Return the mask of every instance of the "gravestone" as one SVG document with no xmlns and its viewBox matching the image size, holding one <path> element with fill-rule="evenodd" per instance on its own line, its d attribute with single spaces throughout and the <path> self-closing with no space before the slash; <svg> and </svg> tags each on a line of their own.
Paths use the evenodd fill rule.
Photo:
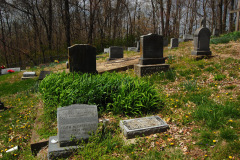
<svg viewBox="0 0 240 160">
<path fill-rule="evenodd" d="M 24 72 L 22 78 L 20 79 L 24 80 L 27 79 L 31 79 L 35 77 L 36 77 L 36 72 Z"/>
<path fill-rule="evenodd" d="M 113 60 L 121 58 L 123 58 L 123 48 L 121 47 L 115 46 L 113 46 L 109 48 L 109 56 L 108 60 Z"/>
<path fill-rule="evenodd" d="M 98 127 L 98 117 L 97 106 L 95 105 L 78 104 L 74 104 L 69 106 L 60 108 L 57 109 L 57 122 L 58 132 L 57 136 L 50 137 L 49 140 L 48 159 L 61 158 L 67 157 L 68 155 L 72 153 L 73 150 L 77 148 L 78 142 L 82 140 L 87 141 L 90 136 L 91 133 L 96 132 L 96 131 Z"/>
<path fill-rule="evenodd" d="M 140 52 L 141 56 L 139 60 L 139 64 L 135 65 L 134 67 L 135 73 L 139 76 L 143 76 L 154 73 L 155 72 L 164 71 L 169 69 L 169 65 L 165 64 L 166 57 L 165 59 L 163 56 L 163 36 L 156 34 L 149 34 L 140 37 Z"/>
<path fill-rule="evenodd" d="M 188 34 L 184 34 L 183 36 L 183 40 L 184 42 L 191 41 L 194 39 L 193 35 Z"/>
<path fill-rule="evenodd" d="M 1 73 L 2 75 L 7 74 L 9 73 L 6 71 L 11 70 L 13 70 L 15 72 L 20 72 L 21 71 L 20 67 L 16 67 L 18 68 L 9 68 L 1 69 Z"/>
<path fill-rule="evenodd" d="M 38 80 L 43 80 L 46 76 L 51 74 L 53 72 L 49 71 L 41 71 L 39 76 Z"/>
<path fill-rule="evenodd" d="M 219 29 L 214 28 L 213 31 L 212 35 L 216 37 L 219 37 Z"/>
<path fill-rule="evenodd" d="M 178 40 L 178 38 L 171 38 L 171 41 L 169 49 L 177 48 L 179 43 Z"/>
<path fill-rule="evenodd" d="M 137 51 L 137 47 L 128 47 L 128 51 L 135 51 L 133 52 Z"/>
<path fill-rule="evenodd" d="M 140 41 L 136 41 L 137 45 L 137 52 L 140 52 Z"/>
<path fill-rule="evenodd" d="M 207 20 L 203 19 L 201 21 L 201 27 L 196 30 L 194 34 L 194 51 L 191 52 L 192 56 L 193 55 L 208 56 L 212 54 L 209 47 L 210 45 L 210 39 L 211 33 L 209 29 L 207 28 L 206 27 L 206 21 Z"/>
<path fill-rule="evenodd" d="M 69 64 L 67 60 L 66 62 L 66 68 L 68 69 L 69 68 Z"/>
<path fill-rule="evenodd" d="M 96 66 L 96 48 L 90 45 L 84 44 L 76 44 L 68 48 L 68 56 L 69 68 L 70 72 L 74 72 L 91 73 L 97 73 Z"/>
<path fill-rule="evenodd" d="M 129 138 L 133 138 L 137 136 L 146 136 L 152 134 L 166 131 L 169 127 L 164 120 L 163 120 L 158 116 L 150 116 L 152 117 L 136 118 L 137 119 L 121 120 L 120 123 L 120 127 L 125 137 L 129 139 Z"/>
<path fill-rule="evenodd" d="M 4 105 L 0 100 L 0 110 L 4 110 L 5 109 Z"/>
<path fill-rule="evenodd" d="M 168 38 L 165 38 L 164 36 L 164 42 L 163 43 L 164 47 L 168 46 Z"/>
<path fill-rule="evenodd" d="M 104 48 L 104 53 L 109 53 L 109 48 Z"/>
</svg>

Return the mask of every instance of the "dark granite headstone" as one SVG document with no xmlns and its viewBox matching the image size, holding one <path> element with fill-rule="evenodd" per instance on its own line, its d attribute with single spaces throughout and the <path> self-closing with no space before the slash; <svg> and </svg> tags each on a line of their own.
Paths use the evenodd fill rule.
<svg viewBox="0 0 240 160">
<path fill-rule="evenodd" d="M 177 48 L 179 43 L 178 42 L 178 38 L 171 38 L 171 41 L 169 49 L 176 48 Z"/>
<path fill-rule="evenodd" d="M 74 72 L 91 73 L 97 73 L 96 66 L 96 48 L 90 45 L 84 44 L 77 44 L 68 48 L 68 56 L 69 68 L 70 72 Z"/>
<path fill-rule="evenodd" d="M 113 60 L 121 58 L 123 58 L 123 48 L 121 47 L 115 46 L 113 46 L 109 48 L 109 56 L 108 60 Z"/>
<path fill-rule="evenodd" d="M 211 33 L 209 29 L 207 28 L 206 27 L 206 23 L 204 18 L 201 22 L 201 27 L 196 30 L 194 34 L 194 51 L 192 51 L 192 55 L 200 55 L 202 56 L 209 55 L 207 56 L 211 55 L 210 46 L 209 48 L 210 44 L 210 39 Z"/>
<path fill-rule="evenodd" d="M 42 80 L 47 76 L 45 75 L 49 75 L 53 72 L 49 71 L 41 71 L 39 76 L 38 80 Z"/>
<path fill-rule="evenodd" d="M 133 138 L 136 136 L 146 136 L 152 134 L 166 131 L 169 127 L 166 123 L 166 122 L 162 120 L 159 116 L 150 116 L 152 117 L 136 118 L 137 119 L 121 120 L 120 123 L 120 127 L 123 132 L 124 136 L 125 136 L 128 138 Z"/>
<path fill-rule="evenodd" d="M 77 148 L 78 142 L 82 140 L 86 140 L 90 137 L 91 133 L 96 132 L 96 131 L 98 127 L 98 117 L 97 106 L 95 105 L 78 104 L 74 104 L 69 106 L 60 108 L 57 109 L 57 115 L 58 135 L 56 136 L 50 137 L 49 140 L 48 159 L 61 158 L 68 156 L 73 150 Z"/>
<path fill-rule="evenodd" d="M 169 68 L 169 67 L 170 66 L 165 64 L 165 59 L 167 59 L 163 57 L 163 36 L 156 34 L 149 34 L 140 37 L 140 52 L 141 56 L 139 60 L 139 64 L 135 65 L 134 68 L 135 71 L 138 76 L 142 76 L 156 72 L 166 70 Z"/>
</svg>

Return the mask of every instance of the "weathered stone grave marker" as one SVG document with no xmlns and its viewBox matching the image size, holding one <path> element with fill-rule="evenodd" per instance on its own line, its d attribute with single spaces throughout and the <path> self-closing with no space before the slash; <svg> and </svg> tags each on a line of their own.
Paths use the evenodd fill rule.
<svg viewBox="0 0 240 160">
<path fill-rule="evenodd" d="M 137 51 L 137 47 L 128 47 L 128 51 Z"/>
<path fill-rule="evenodd" d="M 164 120 L 163 120 L 158 116 L 150 116 L 152 117 L 136 118 L 137 119 L 121 120 L 120 123 L 120 127 L 123 133 L 126 138 L 133 138 L 136 136 L 141 136 L 145 135 L 146 136 L 152 134 L 166 131 L 169 127 Z"/>
<path fill-rule="evenodd" d="M 24 72 L 22 78 L 20 79 L 24 80 L 27 79 L 31 79 L 35 77 L 36 77 L 36 72 Z"/>
<path fill-rule="evenodd" d="M 104 48 L 104 53 L 109 53 L 109 48 Z"/>
<path fill-rule="evenodd" d="M 137 52 L 140 52 L 140 41 L 136 41 L 137 45 Z"/>
<path fill-rule="evenodd" d="M 178 38 L 171 38 L 171 41 L 169 49 L 177 48 L 179 43 L 178 40 Z"/>
<path fill-rule="evenodd" d="M 20 67 L 16 67 L 18 68 L 9 68 L 1 69 L 1 73 L 2 75 L 7 74 L 8 74 L 8 70 L 13 70 L 15 72 L 20 72 L 21 71 Z"/>
<path fill-rule="evenodd" d="M 70 72 L 74 72 L 91 73 L 97 73 L 96 66 L 96 48 L 90 45 L 84 44 L 76 44 L 68 48 L 68 56 L 69 68 Z"/>
<path fill-rule="evenodd" d="M 123 48 L 121 47 L 115 46 L 113 46 L 109 48 L 109 56 L 108 60 L 113 60 L 121 58 L 123 58 Z"/>
<path fill-rule="evenodd" d="M 83 140 L 87 140 L 90 136 L 90 134 L 96 131 L 98 127 L 98 117 L 97 106 L 95 105 L 78 104 L 74 104 L 69 106 L 60 108 L 57 109 L 57 115 L 58 135 L 56 136 L 50 137 L 49 140 L 48 159 L 53 159 L 57 157 L 59 158 L 66 157 L 70 154 L 72 153 L 73 149 L 76 149 L 79 141 Z"/>
<path fill-rule="evenodd" d="M 168 38 L 164 37 L 163 45 L 164 47 L 168 46 Z"/>
<path fill-rule="evenodd" d="M 213 31 L 212 35 L 216 37 L 219 37 L 219 29 L 214 28 Z"/>
<path fill-rule="evenodd" d="M 154 73 L 155 72 L 164 71 L 169 69 L 169 65 L 164 63 L 166 58 L 163 57 L 163 36 L 156 34 L 149 34 L 147 35 L 141 36 L 141 38 L 140 45 L 141 43 L 140 52 L 141 56 L 139 60 L 139 64 L 135 65 L 134 67 L 135 73 L 139 76 L 143 76 Z"/>
<path fill-rule="evenodd" d="M 188 34 L 184 34 L 183 36 L 183 40 L 184 42 L 191 41 L 194 39 L 193 35 Z"/>
<path fill-rule="evenodd" d="M 51 74 L 53 72 L 49 71 L 41 71 L 39 76 L 38 80 L 43 80 L 46 76 Z"/>
<path fill-rule="evenodd" d="M 207 28 L 206 27 L 206 21 L 207 20 L 203 19 L 201 21 L 201 27 L 196 30 L 194 34 L 194 51 L 191 52 L 192 55 L 209 56 L 210 56 L 212 52 L 211 52 L 209 47 L 210 45 L 210 39 L 211 33 L 209 29 Z"/>
</svg>

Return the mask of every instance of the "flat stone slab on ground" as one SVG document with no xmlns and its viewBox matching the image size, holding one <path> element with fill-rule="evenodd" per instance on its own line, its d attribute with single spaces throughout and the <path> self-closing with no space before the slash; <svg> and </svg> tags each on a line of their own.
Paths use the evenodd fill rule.
<svg viewBox="0 0 240 160">
<path fill-rule="evenodd" d="M 36 72 L 24 72 L 23 75 L 23 77 L 35 77 L 36 76 Z"/>
<path fill-rule="evenodd" d="M 168 124 L 164 121 L 158 116 L 150 116 L 152 117 L 136 118 L 137 119 L 121 120 L 120 123 L 120 128 L 122 129 L 124 136 L 126 136 L 128 138 L 133 138 L 137 136 L 139 136 L 148 135 L 165 131 L 169 128 Z"/>
</svg>

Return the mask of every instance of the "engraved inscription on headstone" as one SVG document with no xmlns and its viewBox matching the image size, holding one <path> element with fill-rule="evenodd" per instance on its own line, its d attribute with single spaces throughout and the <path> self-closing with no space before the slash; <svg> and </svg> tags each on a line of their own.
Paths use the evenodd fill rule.
<svg viewBox="0 0 240 160">
<path fill-rule="evenodd" d="M 124 135 L 128 138 L 132 138 L 138 135 L 139 136 L 147 135 L 161 132 L 165 131 L 170 127 L 158 116 L 151 116 L 153 117 L 135 118 L 137 119 L 124 120 L 120 121 L 120 126 L 122 130 Z"/>
<path fill-rule="evenodd" d="M 95 132 L 98 126 L 98 119 L 97 106 L 93 105 L 83 105 L 75 104 L 67 107 L 58 108 L 57 114 L 58 130 L 58 137 L 60 145 L 60 147 L 67 146 L 71 143 L 71 139 L 74 138 L 77 140 L 86 139 L 88 139 L 90 135 L 88 133 Z"/>
</svg>

